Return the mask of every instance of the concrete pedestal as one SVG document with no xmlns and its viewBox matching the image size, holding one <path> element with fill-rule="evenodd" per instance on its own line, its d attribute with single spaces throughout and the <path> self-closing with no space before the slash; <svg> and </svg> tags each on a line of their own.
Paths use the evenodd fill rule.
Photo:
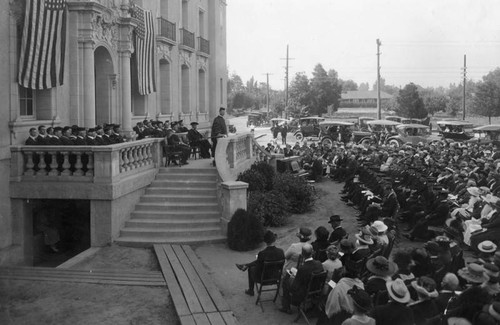
<svg viewBox="0 0 500 325">
<path fill-rule="evenodd" d="M 222 191 L 222 195 L 221 199 L 222 209 L 221 226 L 223 236 L 227 235 L 227 226 L 231 219 L 235 211 L 240 208 L 246 210 L 247 208 L 247 193 L 248 183 L 237 181 L 229 181 L 221 183 Z"/>
</svg>

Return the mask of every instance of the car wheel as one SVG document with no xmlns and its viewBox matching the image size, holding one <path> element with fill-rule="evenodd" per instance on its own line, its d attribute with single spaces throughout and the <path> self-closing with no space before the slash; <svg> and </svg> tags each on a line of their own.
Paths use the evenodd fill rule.
<svg viewBox="0 0 500 325">
<path fill-rule="evenodd" d="M 400 142 L 398 140 L 392 139 L 390 140 L 389 141 L 389 145 L 397 148 L 398 147 L 400 146 Z"/>
<path fill-rule="evenodd" d="M 300 132 L 295 134 L 296 140 L 301 141 L 305 138 L 304 137 L 302 133 Z"/>
<path fill-rule="evenodd" d="M 328 138 L 323 138 L 321 142 L 323 147 L 325 147 L 329 149 L 331 149 L 333 147 L 333 143 L 332 139 Z"/>
</svg>

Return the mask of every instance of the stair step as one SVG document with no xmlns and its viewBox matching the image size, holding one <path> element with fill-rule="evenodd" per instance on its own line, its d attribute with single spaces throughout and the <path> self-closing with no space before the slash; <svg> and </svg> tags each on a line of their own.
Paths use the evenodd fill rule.
<svg viewBox="0 0 500 325">
<path fill-rule="evenodd" d="M 208 219 L 186 220 L 181 220 L 149 219 L 143 218 L 145 219 L 132 219 L 125 222 L 125 229 L 132 228 L 148 228 L 153 227 L 159 229 L 170 229 L 183 228 L 198 229 L 206 227 L 216 227 L 220 230 L 220 220 L 216 218 Z"/>
<path fill-rule="evenodd" d="M 145 211 L 195 211 L 218 210 L 218 202 L 206 203 L 191 203 L 185 202 L 187 203 L 166 202 L 162 203 L 154 202 L 156 203 L 150 202 L 144 203 L 140 202 L 136 204 L 135 210 L 136 212 Z"/>
<path fill-rule="evenodd" d="M 145 202 L 160 203 L 164 202 L 183 203 L 189 203 L 193 202 L 202 203 L 202 202 L 209 203 L 216 202 L 217 198 L 215 195 L 210 196 L 206 195 L 167 195 L 169 196 L 161 195 L 151 195 L 147 194 L 140 197 L 140 202 L 147 203 Z"/>
<path fill-rule="evenodd" d="M 214 209 L 213 211 L 201 211 L 203 212 L 195 211 L 134 211 L 131 215 L 131 219 L 153 219 L 170 220 L 175 222 L 177 220 L 201 220 L 211 218 L 220 218 L 220 211 Z"/>
<path fill-rule="evenodd" d="M 157 180 L 176 180 L 180 181 L 185 180 L 206 181 L 210 181 L 214 182 L 217 180 L 217 176 L 212 174 L 172 174 L 165 173 L 161 174 L 157 174 L 156 179 Z"/>
<path fill-rule="evenodd" d="M 203 188 L 214 189 L 216 185 L 215 186 L 215 181 L 209 181 L 187 180 L 156 180 L 151 183 L 151 187 L 174 188 L 184 188 L 188 187 L 199 188 Z"/>
<path fill-rule="evenodd" d="M 215 235 L 211 236 L 202 236 L 194 238 L 145 238 L 134 236 L 124 236 L 119 238 L 115 241 L 118 245 L 130 247 L 150 247 L 156 244 L 186 244 L 190 245 L 195 244 L 201 244 L 222 243 L 226 241 L 225 236 L 219 235 Z"/>
<path fill-rule="evenodd" d="M 217 175 L 217 170 L 214 168 L 175 168 L 161 167 L 163 168 L 159 168 L 159 174 L 208 174 Z"/>
<path fill-rule="evenodd" d="M 143 236 L 146 238 L 164 238 L 191 237 L 208 236 L 221 234 L 221 230 L 220 226 L 207 226 L 200 228 L 195 229 L 191 227 L 163 229 L 159 229 L 153 226 L 148 228 L 142 227 L 136 227 L 132 228 L 127 227 L 120 230 L 120 236 Z"/>
<path fill-rule="evenodd" d="M 195 196 L 200 195 L 212 195 L 216 196 L 217 192 L 216 188 L 211 189 L 207 188 L 192 188 L 188 187 L 184 188 L 171 188 L 151 187 L 147 187 L 145 195 L 182 195 L 186 194 Z"/>
</svg>

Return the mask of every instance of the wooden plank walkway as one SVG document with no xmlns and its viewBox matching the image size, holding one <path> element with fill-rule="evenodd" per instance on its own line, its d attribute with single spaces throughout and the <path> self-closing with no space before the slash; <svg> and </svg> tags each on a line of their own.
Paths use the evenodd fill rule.
<svg viewBox="0 0 500 325">
<path fill-rule="evenodd" d="M 190 246 L 186 245 L 154 245 L 154 248 L 177 313 L 180 319 L 181 325 L 236 325 L 237 321 L 229 306 L 211 278 Z"/>
<path fill-rule="evenodd" d="M 155 286 L 165 286 L 166 283 L 161 272 L 157 271 L 144 271 L 124 270 L 104 269 L 88 270 L 64 269 L 41 267 L 0 267 L 0 279 L 19 280 L 44 281 L 69 282 L 84 283 L 118 285 Z"/>
</svg>

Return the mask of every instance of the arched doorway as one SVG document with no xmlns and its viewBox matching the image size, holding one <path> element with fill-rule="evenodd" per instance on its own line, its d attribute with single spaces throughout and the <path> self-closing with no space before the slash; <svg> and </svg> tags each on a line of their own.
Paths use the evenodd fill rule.
<svg viewBox="0 0 500 325">
<path fill-rule="evenodd" d="M 95 116 L 96 120 L 96 124 L 102 125 L 103 123 L 107 123 L 118 122 L 116 121 L 112 121 L 112 107 L 114 106 L 114 93 L 116 89 L 116 75 L 114 71 L 112 59 L 108 51 L 105 47 L 101 46 L 94 51 L 95 73 L 95 107 L 96 111 Z M 113 118 L 117 120 L 117 116 Z"/>
</svg>

